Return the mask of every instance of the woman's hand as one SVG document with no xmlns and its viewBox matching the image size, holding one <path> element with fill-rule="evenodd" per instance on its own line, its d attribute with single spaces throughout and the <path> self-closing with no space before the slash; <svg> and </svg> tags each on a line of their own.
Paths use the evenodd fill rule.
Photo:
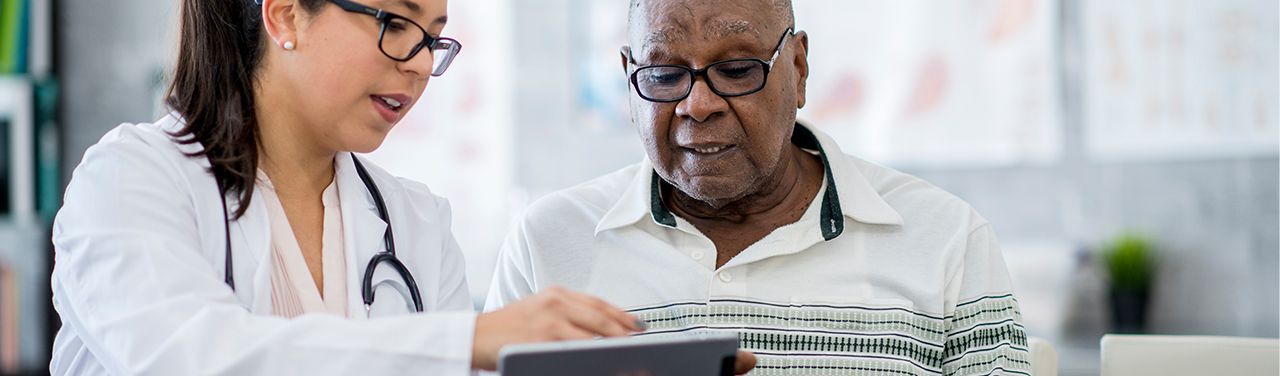
<svg viewBox="0 0 1280 376">
<path fill-rule="evenodd" d="M 473 346 L 472 367 L 490 370 L 496 369 L 498 351 L 507 344 L 578 339 L 589 339 L 597 336 L 612 337 L 625 336 L 645 329 L 643 322 L 615 307 L 597 298 L 558 287 L 553 287 L 521 300 L 496 311 L 480 314 L 477 319 Z"/>
<path fill-rule="evenodd" d="M 734 374 L 737 375 L 741 375 L 745 374 L 754 368 L 757 363 L 757 359 L 752 352 L 741 350 L 737 350 Z"/>
</svg>

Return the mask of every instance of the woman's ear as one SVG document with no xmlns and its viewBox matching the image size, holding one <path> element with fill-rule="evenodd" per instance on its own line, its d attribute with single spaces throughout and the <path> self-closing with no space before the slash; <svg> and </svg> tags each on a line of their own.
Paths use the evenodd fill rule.
<svg viewBox="0 0 1280 376">
<path fill-rule="evenodd" d="M 297 39 L 298 23 L 301 9 L 295 0 L 263 0 L 262 9 L 262 18 L 264 25 L 264 29 L 270 37 L 276 47 L 288 50 L 294 49 L 299 43 Z"/>
</svg>

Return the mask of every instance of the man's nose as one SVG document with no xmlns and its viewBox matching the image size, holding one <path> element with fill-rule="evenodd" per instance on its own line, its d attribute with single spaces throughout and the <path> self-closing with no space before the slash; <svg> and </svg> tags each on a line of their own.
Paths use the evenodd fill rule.
<svg viewBox="0 0 1280 376">
<path fill-rule="evenodd" d="M 721 115 L 727 112 L 729 108 L 727 100 L 711 90 L 705 79 L 696 79 L 692 85 L 691 91 L 687 97 L 678 102 L 676 109 L 676 116 L 689 117 L 698 122 L 703 122 L 716 115 Z"/>
</svg>

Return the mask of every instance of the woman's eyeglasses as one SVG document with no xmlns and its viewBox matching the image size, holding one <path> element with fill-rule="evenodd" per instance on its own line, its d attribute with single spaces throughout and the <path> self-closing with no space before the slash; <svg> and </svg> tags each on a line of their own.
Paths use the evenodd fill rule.
<svg viewBox="0 0 1280 376">
<path fill-rule="evenodd" d="M 379 48 L 388 57 L 396 61 L 402 62 L 410 60 L 425 48 L 431 51 L 433 61 L 432 76 L 439 76 L 443 74 L 461 48 L 461 44 L 454 39 L 442 37 L 432 37 L 417 23 L 407 18 L 379 9 L 370 7 L 347 0 L 328 0 L 338 6 L 345 11 L 369 15 L 378 19 L 381 24 L 379 39 Z"/>
</svg>

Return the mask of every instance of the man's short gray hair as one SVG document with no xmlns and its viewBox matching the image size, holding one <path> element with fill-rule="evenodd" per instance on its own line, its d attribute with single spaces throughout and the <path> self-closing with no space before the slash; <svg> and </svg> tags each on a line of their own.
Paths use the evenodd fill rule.
<svg viewBox="0 0 1280 376">
<path fill-rule="evenodd" d="M 773 18 L 780 21 L 793 31 L 795 28 L 794 13 L 791 0 L 769 0 L 772 4 Z M 645 1 L 655 1 L 653 0 L 631 0 L 628 15 L 628 31 L 630 34 L 630 26 L 637 8 Z"/>
</svg>

